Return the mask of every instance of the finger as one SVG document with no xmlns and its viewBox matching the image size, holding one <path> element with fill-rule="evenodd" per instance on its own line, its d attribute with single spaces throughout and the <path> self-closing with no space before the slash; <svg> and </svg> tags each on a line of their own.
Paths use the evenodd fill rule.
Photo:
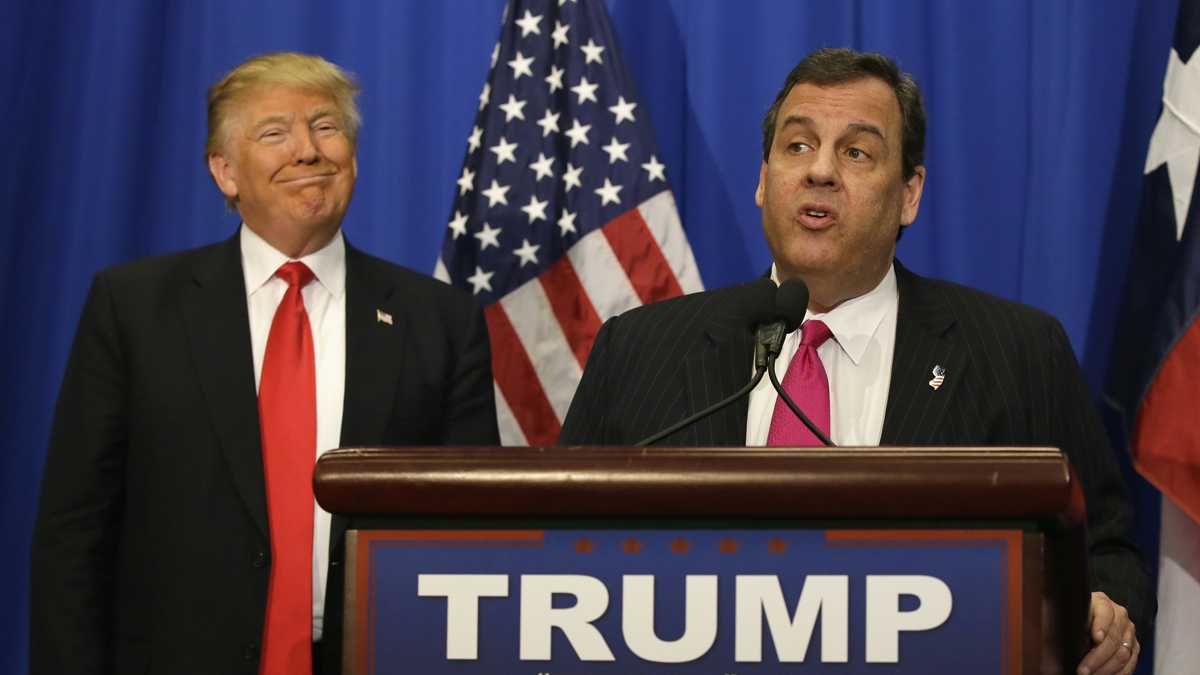
<svg viewBox="0 0 1200 675">
<path fill-rule="evenodd" d="M 1110 636 L 1121 635 L 1123 639 L 1118 640 L 1115 650 L 1107 661 L 1097 666 L 1093 671 L 1093 675 L 1117 675 L 1128 672 L 1126 668 L 1133 659 L 1133 649 L 1136 644 L 1134 626 L 1128 622 L 1126 617 L 1122 616 L 1123 613 L 1118 606 L 1117 616 L 1113 628 L 1109 633 Z M 1116 624 L 1124 624 L 1123 628 L 1119 634 Z"/>
<path fill-rule="evenodd" d="M 1104 592 L 1093 592 L 1089 609 L 1090 619 L 1089 624 L 1093 643 L 1098 645 L 1106 638 L 1116 615 L 1116 604 Z"/>
<path fill-rule="evenodd" d="M 1132 643 L 1132 654 L 1130 659 L 1123 670 L 1120 671 L 1121 675 L 1132 675 L 1138 663 L 1141 649 L 1140 644 L 1136 639 Z"/>
</svg>

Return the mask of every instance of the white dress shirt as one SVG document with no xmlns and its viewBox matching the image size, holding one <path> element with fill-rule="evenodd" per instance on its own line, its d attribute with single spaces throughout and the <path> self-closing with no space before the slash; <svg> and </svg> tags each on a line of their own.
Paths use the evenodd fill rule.
<svg viewBox="0 0 1200 675">
<path fill-rule="evenodd" d="M 818 348 L 817 353 L 826 371 L 830 386 L 830 438 L 838 446 L 876 446 L 880 441 L 887 402 L 894 351 L 898 303 L 894 265 L 875 288 L 864 295 L 845 301 L 827 313 L 816 314 L 806 310 L 805 320 L 820 319 L 830 328 L 833 336 Z M 778 395 L 765 376 L 750 394 L 746 436 L 746 446 L 765 446 Z M 799 347 L 801 331 L 797 329 L 786 337 L 776 364 L 776 372 L 781 384 L 789 365 Z M 777 270 L 772 267 L 772 280 L 778 283 Z"/>
<path fill-rule="evenodd" d="M 345 281 L 346 277 L 345 246 L 341 230 L 321 250 L 299 259 L 314 273 L 315 279 L 301 290 L 312 333 L 315 362 L 317 409 L 316 457 L 339 446 L 345 385 L 346 327 Z M 271 246 L 243 223 L 240 232 L 242 261 L 247 297 L 256 388 L 260 385 L 262 364 L 271 325 L 275 312 L 287 289 L 287 283 L 274 275 L 277 269 L 291 259 Z M 313 598 L 313 641 L 319 640 L 322 635 L 324 599 L 327 573 L 331 515 L 314 503 Z"/>
</svg>

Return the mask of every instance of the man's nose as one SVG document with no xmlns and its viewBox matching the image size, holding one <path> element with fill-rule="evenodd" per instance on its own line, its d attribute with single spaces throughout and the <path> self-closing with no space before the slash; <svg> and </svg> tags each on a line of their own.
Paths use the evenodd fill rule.
<svg viewBox="0 0 1200 675">
<path fill-rule="evenodd" d="M 312 129 L 305 129 L 296 135 L 296 145 L 294 157 L 294 161 L 298 164 L 312 164 L 318 162 L 321 155 Z"/>
<path fill-rule="evenodd" d="M 804 179 L 807 186 L 833 188 L 840 184 L 840 178 L 834 149 L 824 147 L 815 152 L 812 161 L 808 164 Z"/>
</svg>

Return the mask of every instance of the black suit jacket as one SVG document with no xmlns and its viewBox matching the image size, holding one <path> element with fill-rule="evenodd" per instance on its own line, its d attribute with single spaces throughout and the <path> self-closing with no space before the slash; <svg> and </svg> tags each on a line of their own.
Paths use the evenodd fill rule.
<svg viewBox="0 0 1200 675">
<path fill-rule="evenodd" d="M 270 562 L 267 511 L 246 296 L 237 235 L 224 243 L 169 256 L 138 261 L 98 273 L 85 306 L 57 404 L 32 547 L 31 668 L 34 673 L 257 673 Z M 346 376 L 341 445 L 498 444 L 487 337 L 483 314 L 468 294 L 346 246 Z M 341 636 L 341 541 L 346 523 L 334 518 L 323 644 L 332 646 L 327 661 L 336 666 Z M 392 316 L 392 325 L 377 320 L 378 309 Z"/>
<path fill-rule="evenodd" d="M 1079 474 L 1087 504 L 1092 589 L 1103 591 L 1129 610 L 1144 641 L 1151 636 L 1155 604 L 1144 563 L 1129 539 L 1132 515 L 1123 480 L 1067 338 L 1059 322 L 1041 311 L 955 284 L 919 277 L 896 262 L 899 303 L 894 356 L 881 445 L 975 445 L 1050 446 L 1062 448 Z M 745 318 L 745 286 L 686 296 L 633 310 L 607 322 L 598 334 L 559 440 L 560 444 L 632 444 L 735 392 L 750 379 L 754 341 Z M 748 398 L 666 438 L 661 444 L 703 446 L 745 445 Z M 935 365 L 945 367 L 945 382 L 936 391 L 928 385 Z"/>
</svg>

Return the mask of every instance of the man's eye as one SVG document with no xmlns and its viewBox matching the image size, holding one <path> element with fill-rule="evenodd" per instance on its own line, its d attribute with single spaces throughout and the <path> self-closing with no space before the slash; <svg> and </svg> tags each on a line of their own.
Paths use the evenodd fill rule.
<svg viewBox="0 0 1200 675">
<path fill-rule="evenodd" d="M 793 142 L 788 144 L 787 149 L 792 152 L 806 152 L 811 149 L 807 143 L 799 142 Z"/>
<path fill-rule="evenodd" d="M 857 160 L 868 159 L 869 156 L 861 149 L 852 147 L 847 150 L 847 155 L 852 159 Z"/>
</svg>

